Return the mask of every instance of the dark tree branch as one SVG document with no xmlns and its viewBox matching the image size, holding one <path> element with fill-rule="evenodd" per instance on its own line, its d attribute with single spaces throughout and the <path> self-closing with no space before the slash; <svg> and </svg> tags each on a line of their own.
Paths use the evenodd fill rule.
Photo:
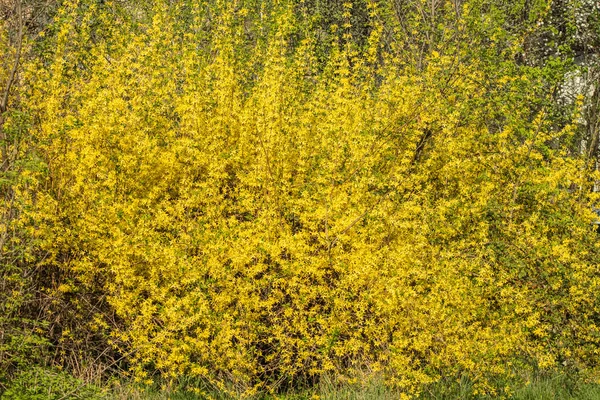
<svg viewBox="0 0 600 400">
<path fill-rule="evenodd" d="M 9 95 L 16 78 L 16 74 L 20 63 L 23 41 L 23 28 L 22 13 L 21 0 L 18 0 L 16 4 L 17 21 L 18 25 L 18 31 L 16 53 L 15 60 L 8 79 L 6 85 L 2 98 L 0 102 L 0 113 L 5 113 L 7 109 Z"/>
</svg>

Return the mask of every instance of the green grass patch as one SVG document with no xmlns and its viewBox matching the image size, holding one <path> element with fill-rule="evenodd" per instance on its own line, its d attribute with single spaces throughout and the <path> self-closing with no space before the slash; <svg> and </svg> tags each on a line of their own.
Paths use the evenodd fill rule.
<svg viewBox="0 0 600 400">
<path fill-rule="evenodd" d="M 74 399 L 101 400 L 232 400 L 237 398 L 210 387 L 203 380 L 182 378 L 175 384 L 156 384 L 149 386 L 127 381 L 113 381 L 102 386 L 86 384 L 81 380 L 57 370 L 36 367 L 18 374 L 0 397 L 3 400 L 69 400 Z M 475 394 L 472 383 L 465 377 L 453 380 L 444 380 L 425 387 L 418 400 L 479 400 L 499 398 L 521 400 L 600 400 L 600 384 L 586 383 L 574 376 L 563 373 L 537 375 L 529 379 L 527 383 L 513 388 L 510 395 L 506 394 L 499 396 L 484 396 Z M 277 395 L 260 395 L 248 400 L 393 400 L 401 398 L 402 391 L 387 386 L 381 377 L 375 376 L 353 384 L 344 384 L 329 377 L 324 377 L 316 387 L 295 390 Z M 498 387 L 503 386 L 498 382 Z"/>
</svg>

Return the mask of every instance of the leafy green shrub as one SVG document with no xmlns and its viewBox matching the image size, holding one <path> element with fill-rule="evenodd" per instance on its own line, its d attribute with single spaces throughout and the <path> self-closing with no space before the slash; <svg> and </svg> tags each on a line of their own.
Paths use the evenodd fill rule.
<svg viewBox="0 0 600 400">
<path fill-rule="evenodd" d="M 91 400 L 107 398 L 100 388 L 92 385 L 89 385 L 65 372 L 39 367 L 33 367 L 18 374 L 1 397 L 2 400 L 56 400 L 79 399 L 87 399 Z"/>
</svg>

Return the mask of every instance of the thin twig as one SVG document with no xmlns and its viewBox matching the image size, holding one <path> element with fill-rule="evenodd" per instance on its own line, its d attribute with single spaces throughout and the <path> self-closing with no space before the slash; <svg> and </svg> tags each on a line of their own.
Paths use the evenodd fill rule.
<svg viewBox="0 0 600 400">
<path fill-rule="evenodd" d="M 23 40 L 23 30 L 22 11 L 21 2 L 22 1 L 18 0 L 16 6 L 18 26 L 17 49 L 14 63 L 10 73 L 2 99 L 0 103 L 0 113 L 5 113 L 7 109 L 9 94 L 14 83 L 21 56 Z"/>
</svg>

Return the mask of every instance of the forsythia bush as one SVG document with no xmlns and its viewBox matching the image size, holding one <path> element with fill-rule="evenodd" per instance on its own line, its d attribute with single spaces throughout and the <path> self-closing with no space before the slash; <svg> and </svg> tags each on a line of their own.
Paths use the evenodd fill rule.
<svg viewBox="0 0 600 400">
<path fill-rule="evenodd" d="M 315 380 L 325 372 L 349 379 L 361 367 L 384 374 L 391 383 L 414 393 L 443 377 L 469 375 L 482 393 L 495 393 L 494 377 L 513 377 L 518 369 L 569 366 L 596 376 L 600 333 L 600 241 L 592 232 L 588 165 L 576 149 L 578 108 L 575 103 L 565 123 L 557 124 L 548 87 L 553 82 L 542 67 L 516 65 L 510 58 L 520 45 L 517 39 L 479 16 L 482 2 L 466 2 L 453 40 L 445 30 L 430 33 L 457 46 L 430 45 L 418 64 L 411 61 L 402 42 L 389 41 L 387 2 L 349 1 L 339 6 L 339 24 L 327 24 L 303 1 L 155 1 L 141 5 L 75 0 L 63 3 L 52 28 L 52 44 L 43 57 L 27 64 L 27 105 L 33 117 L 32 146 L 47 166 L 31 175 L 40 188 L 35 196 L 24 195 L 23 217 L 36 242 L 39 268 L 60 268 L 65 279 L 51 284 L 58 297 L 90 291 L 103 291 L 115 316 L 90 315 L 90 326 L 108 333 L 111 343 L 127 356 L 136 377 L 145 381 L 154 370 L 168 376 L 199 376 L 218 386 L 231 385 L 239 396 Z M 353 40 L 357 23 L 367 32 L 363 41 Z"/>
</svg>

